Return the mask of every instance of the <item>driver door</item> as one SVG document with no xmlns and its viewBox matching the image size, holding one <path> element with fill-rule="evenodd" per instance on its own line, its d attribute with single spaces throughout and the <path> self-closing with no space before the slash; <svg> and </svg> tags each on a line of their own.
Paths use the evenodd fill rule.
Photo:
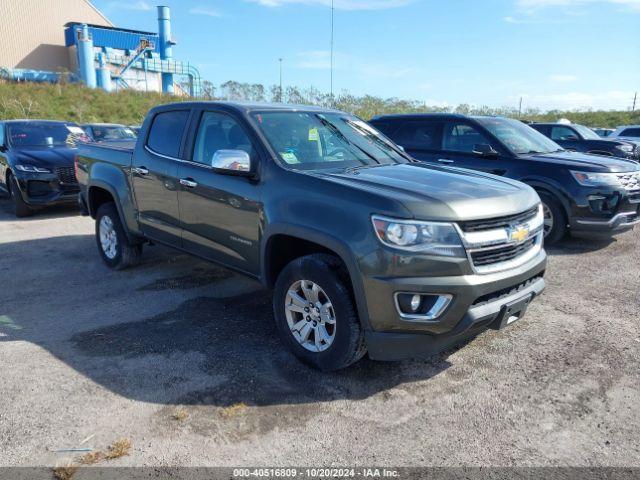
<svg viewBox="0 0 640 480">
<path fill-rule="evenodd" d="M 178 194 L 183 246 L 188 251 L 197 255 L 257 276 L 259 265 L 261 194 L 261 184 L 246 177 L 219 173 L 210 166 L 214 155 L 218 150 L 245 150 L 254 163 L 257 154 L 252 142 L 241 122 L 227 113 L 216 111 L 203 111 L 199 122 L 190 161 L 181 162 L 178 168 L 179 188 Z"/>
<path fill-rule="evenodd" d="M 442 140 L 442 151 L 437 160 L 438 163 L 451 166 L 481 171 L 497 175 L 504 175 L 507 171 L 507 165 L 504 159 L 499 156 L 487 156 L 474 152 L 476 145 L 491 145 L 496 151 L 498 148 L 494 141 L 483 133 L 473 125 L 462 121 L 449 121 L 444 126 Z"/>
</svg>

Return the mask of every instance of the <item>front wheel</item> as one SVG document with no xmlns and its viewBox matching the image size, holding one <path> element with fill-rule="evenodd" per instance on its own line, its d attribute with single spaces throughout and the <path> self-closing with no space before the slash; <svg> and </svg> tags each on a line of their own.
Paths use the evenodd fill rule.
<svg viewBox="0 0 640 480">
<path fill-rule="evenodd" d="M 280 338 L 300 360 L 320 370 L 331 371 L 347 367 L 361 358 L 366 352 L 364 341 L 364 334 L 357 316 L 354 303 L 348 282 L 348 276 L 341 261 L 332 255 L 314 254 L 295 259 L 285 267 L 278 277 L 275 287 L 273 302 L 275 318 Z"/>
<path fill-rule="evenodd" d="M 563 239 L 566 235 L 568 230 L 567 225 L 567 221 L 562 207 L 558 200 L 552 195 L 545 192 L 538 192 L 542 202 L 544 219 L 544 237 L 546 245 L 552 245 Z"/>
<path fill-rule="evenodd" d="M 14 212 L 16 217 L 21 218 L 27 217 L 33 215 L 34 211 L 24 200 L 20 191 L 17 181 L 13 175 L 11 175 L 9 184 L 10 186 L 10 193 L 14 206 Z"/>
<path fill-rule="evenodd" d="M 96 217 L 96 239 L 99 252 L 104 262 L 111 268 L 117 270 L 121 270 L 135 265 L 139 263 L 142 253 L 142 246 L 139 244 L 133 244 L 129 242 L 122 224 L 116 207 L 114 203 L 105 203 L 99 207 Z"/>
</svg>

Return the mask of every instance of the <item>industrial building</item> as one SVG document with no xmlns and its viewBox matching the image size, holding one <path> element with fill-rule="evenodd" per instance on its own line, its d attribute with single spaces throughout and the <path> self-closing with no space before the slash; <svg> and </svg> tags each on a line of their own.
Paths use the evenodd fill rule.
<svg viewBox="0 0 640 480">
<path fill-rule="evenodd" d="M 101 88 L 107 91 L 114 91 L 127 88 L 132 89 L 199 96 L 201 82 L 198 70 L 187 62 L 178 61 L 173 58 L 173 47 L 175 43 L 171 35 L 171 21 L 169 7 L 158 6 L 158 33 L 117 28 L 87 0 L 1 0 L 0 5 L 0 77 L 10 81 L 56 82 L 64 77 L 73 82 L 81 82 L 91 88 Z"/>
</svg>

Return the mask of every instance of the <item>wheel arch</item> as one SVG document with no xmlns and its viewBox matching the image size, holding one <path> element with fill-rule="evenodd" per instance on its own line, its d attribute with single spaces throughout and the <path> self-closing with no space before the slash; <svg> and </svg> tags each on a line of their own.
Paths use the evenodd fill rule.
<svg viewBox="0 0 640 480">
<path fill-rule="evenodd" d="M 266 287 L 272 289 L 280 272 L 290 261 L 305 255 L 315 253 L 325 253 L 333 255 L 340 259 L 345 266 L 348 274 L 358 315 L 363 328 L 368 329 L 370 328 L 364 295 L 364 289 L 359 272 L 356 261 L 347 245 L 344 241 L 322 232 L 294 226 L 279 225 L 270 227 L 268 233 L 263 238 L 261 249 L 261 280 Z"/>
<path fill-rule="evenodd" d="M 571 204 L 568 196 L 562 189 L 547 182 L 536 179 L 523 179 L 521 181 L 532 187 L 537 192 L 544 192 L 558 199 L 561 205 L 567 221 L 569 221 L 571 214 Z"/>
</svg>

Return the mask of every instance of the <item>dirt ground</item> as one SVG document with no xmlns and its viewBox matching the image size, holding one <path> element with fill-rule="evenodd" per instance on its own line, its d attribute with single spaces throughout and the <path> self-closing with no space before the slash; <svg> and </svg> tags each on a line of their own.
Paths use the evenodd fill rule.
<svg viewBox="0 0 640 480">
<path fill-rule="evenodd" d="M 78 459 L 80 454 L 55 450 L 78 447 L 102 449 L 123 437 L 131 442 L 130 454 L 101 463 L 117 466 L 239 466 L 246 465 L 289 466 L 370 465 L 425 466 L 476 465 L 493 466 L 640 466 L 640 233 L 634 231 L 611 241 L 571 240 L 549 250 L 548 289 L 529 309 L 525 318 L 504 331 L 489 331 L 461 349 L 423 361 L 381 363 L 365 360 L 344 371 L 325 375 L 305 367 L 279 345 L 273 322 L 269 295 L 255 283 L 217 267 L 159 247 L 146 247 L 142 266 L 122 272 L 112 272 L 101 263 L 94 240 L 92 220 L 65 209 L 51 210 L 23 220 L 12 218 L 7 200 L 0 201 L 0 401 L 0 466 L 51 466 Z"/>
</svg>

